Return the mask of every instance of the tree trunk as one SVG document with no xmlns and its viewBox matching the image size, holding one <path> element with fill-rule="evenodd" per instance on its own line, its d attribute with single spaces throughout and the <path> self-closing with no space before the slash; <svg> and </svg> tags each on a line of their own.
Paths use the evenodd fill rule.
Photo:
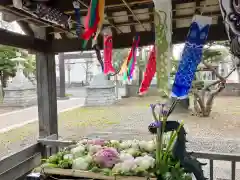
<svg viewBox="0 0 240 180">
<path fill-rule="evenodd" d="M 204 89 L 199 90 L 195 87 L 196 88 L 192 88 L 192 92 L 194 97 L 194 110 L 193 115 L 196 115 L 202 117 L 209 117 L 212 110 L 213 102 L 215 97 L 224 89 L 226 84 L 226 79 L 237 69 L 235 68 L 234 68 L 230 71 L 226 77 L 222 77 L 212 66 L 207 63 L 203 61 L 202 63 L 211 71 L 214 73 L 219 80 L 216 81 L 210 84 L 203 88 Z M 211 90 L 211 87 L 215 87 L 215 90 Z"/>
<path fill-rule="evenodd" d="M 237 68 L 238 79 L 238 83 L 240 83 L 240 68 Z"/>
<path fill-rule="evenodd" d="M 194 110 L 193 115 L 195 115 L 201 117 L 209 117 L 212 111 L 212 107 L 213 105 L 214 99 L 225 87 L 225 82 L 222 82 L 216 81 L 219 82 L 218 87 L 216 90 L 212 90 L 205 88 L 201 90 L 193 90 L 194 100 Z"/>
<path fill-rule="evenodd" d="M 139 68 L 138 80 L 138 84 L 140 87 L 143 79 L 143 72 L 141 68 Z"/>
<path fill-rule="evenodd" d="M 194 95 L 194 115 L 201 117 L 209 117 L 212 110 L 213 100 L 214 99 L 210 100 L 211 99 L 207 98 L 207 101 L 212 102 L 208 105 L 204 104 L 203 100 L 204 102 L 204 99 L 203 98 L 197 99 L 199 98 Z"/>
<path fill-rule="evenodd" d="M 2 72 L 0 70 L 0 74 L 1 88 L 1 94 L 3 98 L 4 96 L 4 88 L 6 87 L 6 83 L 4 81 L 4 77 Z"/>
</svg>

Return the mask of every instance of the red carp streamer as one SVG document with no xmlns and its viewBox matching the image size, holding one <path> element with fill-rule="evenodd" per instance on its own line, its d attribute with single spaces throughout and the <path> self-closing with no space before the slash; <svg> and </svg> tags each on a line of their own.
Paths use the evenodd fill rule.
<svg viewBox="0 0 240 180">
<path fill-rule="evenodd" d="M 146 68 L 144 75 L 144 76 L 143 80 L 139 89 L 139 95 L 141 95 L 145 94 L 148 90 L 150 86 L 152 80 L 155 74 L 156 70 L 156 61 L 155 46 L 152 49 L 152 50 L 150 54 L 148 62 Z"/>
<path fill-rule="evenodd" d="M 104 35 L 104 74 L 115 73 L 115 70 L 112 64 L 112 46 L 113 48 L 112 41 L 112 36 L 110 35 Z"/>
</svg>

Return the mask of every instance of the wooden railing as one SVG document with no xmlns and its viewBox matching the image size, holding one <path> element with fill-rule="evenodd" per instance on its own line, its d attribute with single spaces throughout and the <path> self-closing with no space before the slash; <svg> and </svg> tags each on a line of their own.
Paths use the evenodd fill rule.
<svg viewBox="0 0 240 180">
<path fill-rule="evenodd" d="M 209 180 L 213 180 L 214 178 L 214 160 L 217 161 L 215 160 L 223 161 L 227 161 L 231 162 L 231 180 L 236 180 L 236 162 L 240 162 L 240 153 L 239 155 L 233 154 L 225 154 L 219 153 L 201 152 L 194 152 L 193 155 L 194 157 L 202 159 L 206 159 L 209 160 L 209 168 L 210 175 Z"/>
</svg>

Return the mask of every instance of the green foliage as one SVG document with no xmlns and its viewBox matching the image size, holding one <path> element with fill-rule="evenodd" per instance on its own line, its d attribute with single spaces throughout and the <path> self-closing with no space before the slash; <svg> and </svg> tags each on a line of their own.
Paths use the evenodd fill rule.
<svg viewBox="0 0 240 180">
<path fill-rule="evenodd" d="M 35 56 L 31 55 L 27 55 L 25 58 L 26 60 L 23 64 L 24 67 L 23 72 L 26 77 L 31 81 L 33 81 L 35 79 L 36 75 L 36 61 Z"/>
<path fill-rule="evenodd" d="M 7 81 L 10 77 L 14 77 L 16 75 L 17 67 L 17 61 L 10 60 L 17 57 L 17 53 L 20 53 L 22 57 L 26 59 L 23 63 L 24 70 L 23 71 L 25 76 L 31 80 L 30 77 L 32 77 L 35 75 L 36 69 L 36 62 L 34 56 L 31 56 L 29 55 L 25 52 L 16 48 L 8 46 L 0 45 L 0 78 L 2 86 L 1 92 L 2 90 L 2 95 L 4 95 L 3 88 L 5 88 L 7 85 Z"/>
<path fill-rule="evenodd" d="M 120 68 L 121 68 L 123 62 L 128 55 L 129 49 L 115 49 L 113 52 L 112 57 L 113 55 L 113 65 L 116 70 Z"/>
<path fill-rule="evenodd" d="M 6 81 L 7 81 L 9 77 L 14 77 L 16 73 L 16 62 L 11 61 L 10 59 L 15 58 L 17 54 L 15 54 L 19 51 L 17 49 L 12 47 L 0 45 L 0 75 L 2 87 L 6 87 Z"/>
<path fill-rule="evenodd" d="M 223 51 L 222 53 L 219 49 L 213 49 L 207 48 L 209 49 L 204 49 L 203 52 L 202 60 L 205 61 L 215 62 L 221 60 L 221 56 L 223 55 Z"/>
</svg>

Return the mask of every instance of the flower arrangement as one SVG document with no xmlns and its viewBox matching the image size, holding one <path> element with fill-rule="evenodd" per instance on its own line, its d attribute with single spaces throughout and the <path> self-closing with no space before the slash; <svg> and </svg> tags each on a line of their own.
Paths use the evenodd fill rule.
<svg viewBox="0 0 240 180">
<path fill-rule="evenodd" d="M 193 157 L 186 150 L 186 132 L 183 126 L 183 122 L 179 123 L 178 121 L 169 121 L 168 118 L 173 111 L 178 101 L 177 99 L 172 102 L 170 106 L 166 104 L 152 104 L 151 107 L 152 112 L 155 122 L 150 124 L 148 128 L 151 133 L 156 135 L 156 157 L 155 174 L 158 180 L 172 179 L 181 180 L 185 180 L 192 179 L 192 173 L 197 180 L 205 180 L 204 174 L 202 168 L 203 164 Z M 171 132 L 170 138 L 166 148 L 164 148 L 162 139 L 165 132 Z M 160 108 L 158 113 L 156 113 L 156 107 Z"/>
<path fill-rule="evenodd" d="M 192 179 L 192 174 L 194 174 L 197 180 L 205 180 L 202 169 L 201 168 L 202 164 L 192 157 L 186 150 L 185 141 L 186 143 L 186 133 L 182 123 L 167 120 L 174 108 L 177 102 L 175 101 L 169 106 L 162 104 L 154 104 L 150 105 L 155 122 L 151 123 L 148 128 L 152 134 L 156 135 L 154 139 L 150 141 L 130 140 L 125 141 L 117 140 L 110 140 L 108 141 L 100 139 L 89 140 L 87 139 L 81 140 L 75 147 L 67 148 L 55 155 L 48 158 L 42 167 L 48 167 L 88 171 L 102 174 L 108 176 L 136 176 L 149 178 L 150 177 L 154 177 L 158 180 L 188 180 Z M 157 107 L 161 109 L 156 112 Z M 167 132 L 172 133 L 168 136 Z"/>
</svg>

